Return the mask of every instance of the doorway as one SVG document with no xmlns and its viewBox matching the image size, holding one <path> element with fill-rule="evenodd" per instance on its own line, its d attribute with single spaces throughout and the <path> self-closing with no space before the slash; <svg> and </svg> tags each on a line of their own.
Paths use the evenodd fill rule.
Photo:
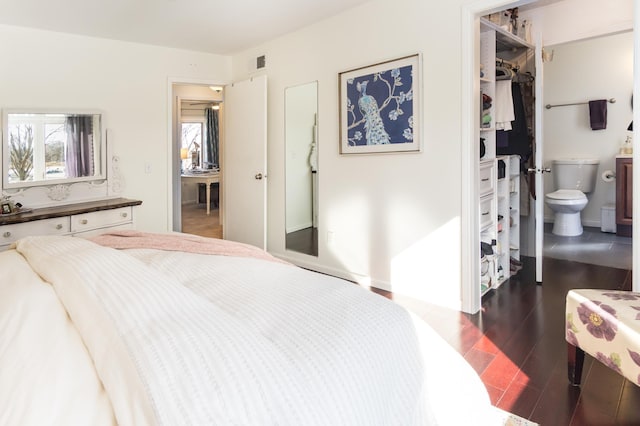
<svg viewBox="0 0 640 426">
<path fill-rule="evenodd" d="M 172 85 L 173 112 L 172 129 L 173 140 L 171 145 L 173 153 L 177 153 L 176 158 L 177 167 L 171 167 L 174 172 L 173 185 L 175 189 L 173 198 L 174 212 L 173 230 L 206 237 L 222 238 L 220 183 L 220 161 L 219 157 L 220 139 L 220 121 L 219 113 L 223 98 L 223 87 L 200 84 L 176 84 Z"/>
<path fill-rule="evenodd" d="M 547 60 L 544 64 L 544 103 L 552 108 L 544 108 L 543 119 L 544 145 L 544 167 L 551 168 L 551 174 L 545 174 L 545 194 L 557 190 L 554 179 L 559 173 L 553 162 L 567 158 L 582 158 L 598 161 L 595 185 L 587 194 L 588 201 L 586 206 L 580 213 L 584 232 L 578 236 L 563 236 L 552 233 L 553 212 L 545 206 L 545 218 L 543 256 L 628 270 L 632 270 L 632 238 L 616 231 L 615 215 L 616 191 L 617 182 L 615 178 L 616 160 L 627 137 L 632 138 L 632 131 L 628 130 L 632 119 L 631 95 L 633 88 L 633 31 L 608 34 L 592 38 L 545 46 Z M 585 103 L 590 99 L 615 100 L 606 104 L 608 112 L 605 129 L 592 130 L 589 125 L 589 106 Z"/>
</svg>

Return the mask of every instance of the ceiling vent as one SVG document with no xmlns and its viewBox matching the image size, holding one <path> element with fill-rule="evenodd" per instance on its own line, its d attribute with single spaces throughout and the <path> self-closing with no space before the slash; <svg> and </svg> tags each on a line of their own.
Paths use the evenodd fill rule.
<svg viewBox="0 0 640 426">
<path fill-rule="evenodd" d="M 265 68 L 266 64 L 266 59 L 265 55 L 260 55 L 262 56 L 258 56 L 256 60 L 256 68 L 259 69 Z"/>
</svg>

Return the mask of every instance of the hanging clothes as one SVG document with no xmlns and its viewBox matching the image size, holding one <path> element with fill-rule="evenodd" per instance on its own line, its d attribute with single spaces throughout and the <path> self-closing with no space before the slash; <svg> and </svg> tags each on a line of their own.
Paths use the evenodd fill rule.
<svg viewBox="0 0 640 426">
<path fill-rule="evenodd" d="M 495 121 L 497 130 L 511 130 L 511 123 L 515 118 L 512 90 L 512 84 L 511 80 L 497 80 L 495 87 Z"/>
<path fill-rule="evenodd" d="M 511 88 L 514 110 L 515 119 L 511 124 L 511 130 L 503 132 L 502 135 L 496 135 L 498 140 L 502 140 L 500 144 L 497 143 L 497 155 L 511 155 L 515 154 L 521 156 L 521 164 L 526 163 L 532 154 L 531 139 L 527 122 L 527 115 L 525 111 L 524 103 L 521 88 L 519 83 L 513 82 Z M 507 141 L 505 147 L 503 141 L 506 134 Z"/>
</svg>

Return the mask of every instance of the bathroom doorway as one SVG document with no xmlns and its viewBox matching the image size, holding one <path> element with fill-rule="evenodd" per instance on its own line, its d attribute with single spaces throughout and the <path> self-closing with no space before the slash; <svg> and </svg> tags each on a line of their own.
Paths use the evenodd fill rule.
<svg viewBox="0 0 640 426">
<path fill-rule="evenodd" d="M 616 159 L 626 139 L 633 136 L 629 128 L 632 118 L 631 96 L 633 89 L 633 31 L 629 31 L 553 45 L 545 46 L 546 58 L 543 75 L 544 103 L 555 107 L 543 109 L 544 152 L 543 166 L 552 170 L 545 175 L 544 192 L 549 193 L 557 189 L 554 185 L 554 160 L 569 158 L 587 158 L 599 161 L 593 192 L 587 194 L 588 203 L 580 215 L 584 231 L 580 236 L 558 236 L 551 232 L 554 214 L 545 204 L 544 217 L 545 221 L 544 234 L 543 256 L 623 269 L 632 270 L 632 238 L 616 234 L 615 214 L 616 192 Z M 604 129 L 591 130 L 588 101 L 597 99 L 606 99 L 606 125 Z"/>
</svg>

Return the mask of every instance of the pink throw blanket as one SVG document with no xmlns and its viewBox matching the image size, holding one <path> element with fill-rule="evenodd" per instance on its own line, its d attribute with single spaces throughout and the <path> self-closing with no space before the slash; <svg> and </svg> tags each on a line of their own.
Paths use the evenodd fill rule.
<svg viewBox="0 0 640 426">
<path fill-rule="evenodd" d="M 202 254 L 222 255 L 240 257 L 250 257 L 282 263 L 289 264 L 273 256 L 257 247 L 232 241 L 210 238 L 187 234 L 171 234 L 151 233 L 129 230 L 112 231 L 88 239 L 103 246 L 119 249 L 127 249 L 142 248 L 172 251 L 179 251 Z"/>
</svg>

